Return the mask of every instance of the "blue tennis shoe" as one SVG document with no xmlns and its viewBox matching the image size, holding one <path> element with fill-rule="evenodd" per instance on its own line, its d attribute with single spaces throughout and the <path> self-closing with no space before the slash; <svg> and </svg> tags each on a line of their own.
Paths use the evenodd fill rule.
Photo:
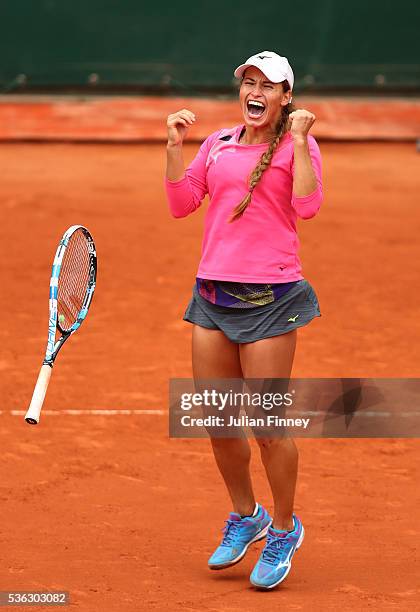
<svg viewBox="0 0 420 612">
<path fill-rule="evenodd" d="M 226 524 L 223 530 L 223 538 L 221 543 L 208 561 L 209 568 L 215 570 L 227 568 L 239 562 L 244 556 L 249 546 L 253 543 L 264 538 L 272 522 L 272 520 L 267 511 L 260 505 L 256 503 L 256 508 L 253 516 L 242 517 L 236 513 L 230 513 L 229 519 L 225 521 Z"/>
<path fill-rule="evenodd" d="M 304 536 L 304 529 L 300 520 L 297 516 L 293 514 L 294 526 L 293 531 L 278 531 L 272 528 L 268 529 L 266 544 L 256 565 L 249 579 L 253 585 L 261 589 L 272 589 L 282 582 L 288 574 L 291 568 L 291 560 L 296 550 L 301 546 Z"/>
</svg>

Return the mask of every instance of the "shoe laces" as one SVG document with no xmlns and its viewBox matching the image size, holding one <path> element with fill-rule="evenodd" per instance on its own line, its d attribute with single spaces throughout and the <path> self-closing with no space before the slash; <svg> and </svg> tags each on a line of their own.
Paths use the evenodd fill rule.
<svg viewBox="0 0 420 612">
<path fill-rule="evenodd" d="M 224 546 L 231 546 L 237 534 L 238 534 L 241 521 L 229 519 L 225 521 L 226 524 L 222 531 L 224 535 L 221 545 Z"/>
<path fill-rule="evenodd" d="M 287 536 L 282 537 L 268 537 L 267 542 L 262 554 L 262 560 L 266 563 L 273 565 L 277 564 L 279 561 L 279 557 L 281 558 L 287 550 L 288 540 Z"/>
</svg>

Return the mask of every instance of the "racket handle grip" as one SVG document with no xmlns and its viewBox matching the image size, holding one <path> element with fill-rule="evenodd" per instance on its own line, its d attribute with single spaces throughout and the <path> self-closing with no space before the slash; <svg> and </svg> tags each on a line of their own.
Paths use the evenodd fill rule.
<svg viewBox="0 0 420 612">
<path fill-rule="evenodd" d="M 42 407 L 52 372 L 52 366 L 43 364 L 41 368 L 33 394 L 31 402 L 25 417 L 26 422 L 32 424 L 38 424 Z"/>
</svg>

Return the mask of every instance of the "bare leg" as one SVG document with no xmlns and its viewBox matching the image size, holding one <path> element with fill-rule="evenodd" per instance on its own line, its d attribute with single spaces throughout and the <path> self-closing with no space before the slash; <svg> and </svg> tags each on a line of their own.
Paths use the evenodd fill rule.
<svg viewBox="0 0 420 612">
<path fill-rule="evenodd" d="M 226 485 L 232 501 L 234 511 L 242 515 L 253 514 L 255 502 L 249 470 L 250 456 L 251 456 L 249 443 L 245 438 L 211 438 L 213 450 L 217 465 Z M 217 330 L 210 330 L 194 324 L 192 339 L 192 351 L 193 373 L 195 379 L 206 378 L 242 378 L 242 373 L 239 355 L 238 345 L 232 342 L 221 332 Z"/>
<path fill-rule="evenodd" d="M 297 475 L 298 459 L 298 453 L 294 440 L 288 436 L 283 438 L 257 438 L 263 462 L 271 488 L 274 501 L 274 515 L 273 526 L 280 530 L 293 528 L 293 506 Z M 297 335 L 297 329 L 289 333 L 251 343 L 240 345 L 240 357 L 244 378 L 290 378 L 295 351 Z"/>
</svg>

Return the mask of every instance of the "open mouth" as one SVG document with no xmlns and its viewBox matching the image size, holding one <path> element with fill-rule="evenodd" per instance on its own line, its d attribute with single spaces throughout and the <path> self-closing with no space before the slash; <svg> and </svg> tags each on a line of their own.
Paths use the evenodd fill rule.
<svg viewBox="0 0 420 612">
<path fill-rule="evenodd" d="M 247 109 L 249 117 L 253 118 L 257 118 L 261 117 L 265 110 L 265 105 L 262 103 L 258 101 L 254 100 L 249 100 L 247 103 Z"/>
</svg>

